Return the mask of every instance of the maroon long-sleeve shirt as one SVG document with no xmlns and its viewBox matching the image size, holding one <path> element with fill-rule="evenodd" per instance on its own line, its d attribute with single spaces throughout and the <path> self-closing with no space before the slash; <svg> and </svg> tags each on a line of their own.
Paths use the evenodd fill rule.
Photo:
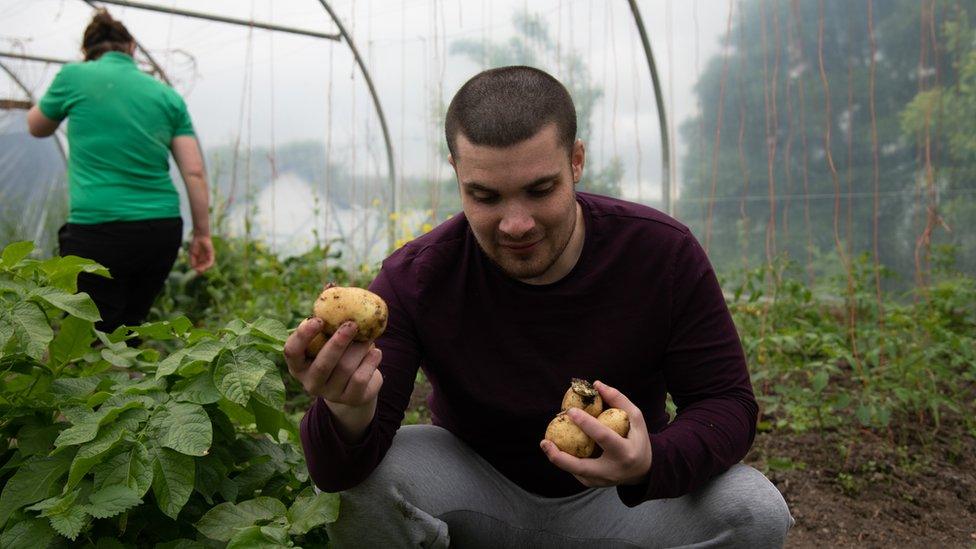
<svg viewBox="0 0 976 549">
<path fill-rule="evenodd" d="M 600 380 L 620 390 L 643 411 L 649 429 L 653 460 L 647 485 L 617 488 L 621 499 L 630 506 L 646 500 L 687 494 L 744 457 L 754 438 L 757 409 L 740 341 L 713 270 L 703 250 L 685 226 L 655 209 L 610 198 L 578 192 L 585 222 L 585 242 L 579 261 L 569 274 L 553 284 L 538 286 L 522 283 L 505 275 L 480 249 L 463 214 L 456 216 L 389 256 L 370 288 L 387 302 L 390 312 L 388 329 L 375 343 L 384 352 L 380 370 L 384 377 L 375 417 L 362 443 L 348 445 L 338 436 L 324 401 L 317 400 L 302 420 L 301 435 L 310 476 L 321 489 L 332 492 L 348 489 L 363 481 L 382 460 L 403 417 L 420 366 L 433 387 L 429 400 L 433 423 L 452 432 L 523 489 L 547 497 L 565 496 L 585 489 L 574 477 L 551 464 L 538 446 L 549 422 L 557 413 L 571 377 Z M 671 393 L 679 414 L 669 425 L 665 407 L 666 392 Z"/>
</svg>

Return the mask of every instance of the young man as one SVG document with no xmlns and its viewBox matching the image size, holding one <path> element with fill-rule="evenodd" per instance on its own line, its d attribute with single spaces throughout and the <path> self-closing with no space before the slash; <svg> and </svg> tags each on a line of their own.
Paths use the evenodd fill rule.
<svg viewBox="0 0 976 549">
<path fill-rule="evenodd" d="M 586 147 L 576 137 L 575 111 L 567 90 L 547 73 L 527 67 L 506 67 L 477 74 L 458 91 L 447 112 L 446 136 L 462 199 L 463 212 L 389 256 L 370 288 L 385 299 L 391 312 L 387 331 L 373 345 L 350 342 L 356 326 L 342 326 L 312 362 L 304 358 L 305 346 L 320 327 L 316 320 L 305 321 L 286 342 L 285 355 L 291 372 L 317 400 L 302 421 L 302 438 L 310 474 L 321 490 L 342 492 L 340 515 L 328 532 L 337 546 L 528 547 L 717 545 L 751 547 L 781 546 L 792 520 L 782 496 L 761 473 L 739 463 L 753 441 L 757 409 L 738 336 L 707 257 L 686 227 L 652 208 L 574 191 L 583 174 Z M 632 426 L 625 439 L 578 410 L 569 415 L 603 450 L 597 459 L 577 459 L 540 440 L 573 376 L 593 380 L 607 405 L 627 411 Z M 432 425 L 399 428 L 419 366 L 432 384 Z M 665 407 L 666 392 L 671 394 L 679 414 L 669 425 Z"/>
</svg>

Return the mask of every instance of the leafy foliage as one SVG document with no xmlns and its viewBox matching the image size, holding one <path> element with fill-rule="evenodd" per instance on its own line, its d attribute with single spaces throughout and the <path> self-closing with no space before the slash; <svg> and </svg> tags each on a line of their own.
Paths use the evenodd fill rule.
<svg viewBox="0 0 976 549">
<path fill-rule="evenodd" d="M 76 257 L 30 260 L 31 242 L 9 244 L 0 256 L 0 431 L 3 435 L 0 501 L 0 524 L 3 547 L 45 546 L 60 537 L 94 546 L 109 538 L 135 547 L 170 542 L 183 546 L 191 539 L 210 546 L 214 539 L 235 547 L 293 546 L 296 540 L 323 541 L 315 529 L 337 517 L 338 495 L 313 493 L 297 441 L 296 420 L 285 413 L 285 388 L 277 363 L 288 331 L 280 321 L 262 317 L 250 323 L 236 318 L 213 330 L 197 328 L 184 315 L 104 334 L 92 328 L 99 314 L 88 295 L 74 292 L 78 272 L 107 273 L 100 265 Z M 170 345 L 167 355 L 152 347 L 131 348 L 126 341 L 136 337 Z M 214 519 L 230 511 L 236 520 Z M 219 520 L 220 530 L 209 526 Z"/>
</svg>

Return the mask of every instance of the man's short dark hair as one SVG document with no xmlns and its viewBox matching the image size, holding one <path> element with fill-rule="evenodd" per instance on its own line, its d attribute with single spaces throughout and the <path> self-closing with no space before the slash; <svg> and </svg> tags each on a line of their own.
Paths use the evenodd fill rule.
<svg viewBox="0 0 976 549">
<path fill-rule="evenodd" d="M 477 145 L 496 147 L 508 147 L 529 139 L 549 123 L 556 123 L 560 144 L 567 148 L 567 153 L 571 155 L 577 129 L 576 111 L 570 94 L 560 82 L 546 72 L 528 66 L 510 66 L 483 71 L 466 82 L 452 99 L 446 114 L 445 129 L 448 148 L 456 160 L 456 138 L 460 132 L 471 142 Z"/>
</svg>

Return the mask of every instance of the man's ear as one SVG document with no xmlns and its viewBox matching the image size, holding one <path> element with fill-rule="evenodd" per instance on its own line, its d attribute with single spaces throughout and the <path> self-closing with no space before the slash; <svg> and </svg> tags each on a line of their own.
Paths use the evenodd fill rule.
<svg viewBox="0 0 976 549">
<path fill-rule="evenodd" d="M 448 159 L 449 164 L 456 170 L 456 165 L 452 154 L 449 154 Z"/>
<path fill-rule="evenodd" d="M 584 143 L 581 139 L 577 139 L 574 144 L 571 159 L 571 165 L 573 178 L 573 182 L 577 183 L 581 180 L 584 166 L 585 164 L 585 147 Z"/>
</svg>

